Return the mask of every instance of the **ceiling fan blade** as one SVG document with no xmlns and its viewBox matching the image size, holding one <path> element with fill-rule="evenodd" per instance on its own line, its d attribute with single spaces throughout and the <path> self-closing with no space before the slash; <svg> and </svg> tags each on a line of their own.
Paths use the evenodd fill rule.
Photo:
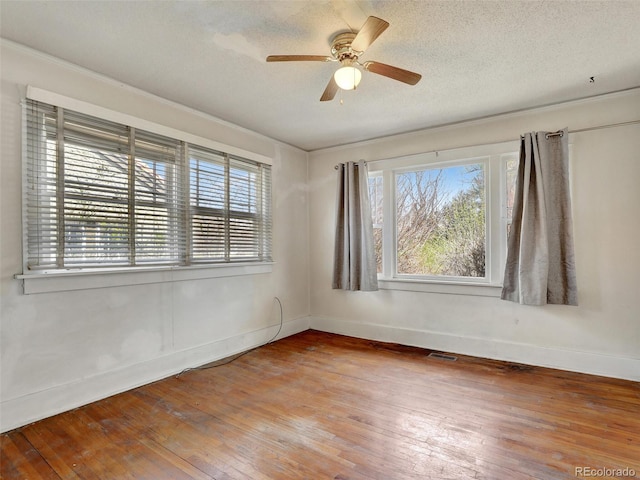
<svg viewBox="0 0 640 480">
<path fill-rule="evenodd" d="M 410 85 L 414 85 L 418 83 L 422 77 L 420 74 L 378 62 L 366 61 L 363 66 L 368 71 L 394 79 Z"/>
<path fill-rule="evenodd" d="M 339 88 L 333 76 L 331 76 L 331 78 L 320 99 L 320 102 L 333 100 L 333 99 Z"/>
<path fill-rule="evenodd" d="M 266 62 L 272 62 L 295 61 L 319 61 L 323 62 L 334 61 L 335 59 L 331 57 L 327 56 L 317 55 L 271 55 L 266 58 Z"/>
<path fill-rule="evenodd" d="M 374 16 L 369 16 L 360 30 L 352 42 L 351 45 L 352 50 L 359 52 L 363 52 L 389 27 L 389 23 L 381 19 Z"/>
</svg>

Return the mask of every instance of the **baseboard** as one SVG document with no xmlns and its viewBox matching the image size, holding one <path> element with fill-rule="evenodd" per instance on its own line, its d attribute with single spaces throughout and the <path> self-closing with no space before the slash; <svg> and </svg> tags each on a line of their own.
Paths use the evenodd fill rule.
<svg viewBox="0 0 640 480">
<path fill-rule="evenodd" d="M 271 339 L 278 332 L 279 324 L 223 339 L 204 345 L 173 353 L 111 371 L 7 400 L 0 403 L 0 433 L 8 431 L 44 418 L 147 384 L 178 373 L 187 368 L 212 362 L 261 345 Z M 284 323 L 277 338 L 283 338 L 309 329 L 309 317 L 302 317 Z"/>
<path fill-rule="evenodd" d="M 640 381 L 640 359 L 636 358 L 606 355 L 597 353 L 551 348 L 519 343 L 458 336 L 429 331 L 401 328 L 329 317 L 311 316 L 310 327 L 316 330 L 374 340 L 390 342 L 459 354 L 545 367 L 635 381 Z"/>
</svg>

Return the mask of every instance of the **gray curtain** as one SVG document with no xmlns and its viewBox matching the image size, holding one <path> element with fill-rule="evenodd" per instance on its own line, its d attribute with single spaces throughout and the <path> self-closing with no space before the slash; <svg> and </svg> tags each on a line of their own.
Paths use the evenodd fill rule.
<svg viewBox="0 0 640 480">
<path fill-rule="evenodd" d="M 577 295 L 568 169 L 568 130 L 564 129 L 561 136 L 544 132 L 528 133 L 522 138 L 511 229 L 508 241 L 508 249 L 503 288 L 501 298 L 522 304 L 533 305 L 554 304 L 577 305 Z"/>
<path fill-rule="evenodd" d="M 364 160 L 357 163 L 349 162 L 337 166 L 338 174 L 338 183 L 336 203 L 336 221 L 334 259 L 333 280 L 333 289 L 372 291 L 378 290 L 377 271 L 374 248 L 373 229 L 370 207 L 367 168 Z"/>
</svg>

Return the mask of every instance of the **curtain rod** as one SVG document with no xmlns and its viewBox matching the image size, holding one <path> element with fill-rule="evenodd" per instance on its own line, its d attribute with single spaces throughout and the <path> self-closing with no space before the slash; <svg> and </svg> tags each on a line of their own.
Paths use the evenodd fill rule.
<svg viewBox="0 0 640 480">
<path fill-rule="evenodd" d="M 640 123 L 640 120 L 632 120 L 634 121 L 622 122 L 618 123 L 601 125 L 592 127 L 588 127 L 580 129 L 574 130 L 569 130 L 568 133 L 572 134 L 596 130 L 615 127 L 635 124 Z M 546 138 L 556 136 L 563 136 L 565 132 L 561 131 L 556 132 L 550 132 L 545 135 Z M 521 134 L 520 138 L 522 139 L 525 137 Z"/>
<path fill-rule="evenodd" d="M 640 118 L 639 120 L 635 120 L 610 124 L 607 124 L 579 129 L 575 130 L 569 130 L 568 133 L 571 134 L 579 133 L 609 128 L 623 126 L 638 124 L 640 123 Z M 463 146 L 449 148 L 444 150 L 452 150 L 464 148 L 478 147 L 503 143 L 514 141 L 514 139 L 507 139 L 509 140 L 495 141 L 486 143 Z M 562 135 L 562 132 L 557 132 L 547 134 L 553 136 L 558 135 Z M 436 153 L 441 150 L 434 150 L 429 152 L 421 152 L 424 153 Z M 339 168 L 339 164 L 334 166 L 335 171 Z M 525 137 L 520 136 L 521 139 Z"/>
<path fill-rule="evenodd" d="M 334 169 L 337 170 L 341 167 L 339 166 L 343 164 L 338 164 L 334 166 Z M 364 164 L 366 165 L 367 163 L 365 160 Z"/>
</svg>

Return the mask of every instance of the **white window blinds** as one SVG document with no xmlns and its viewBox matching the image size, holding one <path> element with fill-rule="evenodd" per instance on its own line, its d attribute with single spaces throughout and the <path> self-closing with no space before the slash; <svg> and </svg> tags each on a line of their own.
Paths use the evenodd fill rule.
<svg viewBox="0 0 640 480">
<path fill-rule="evenodd" d="M 26 111 L 26 193 L 25 197 L 27 265 L 29 270 L 154 265 L 188 265 L 194 263 L 271 261 L 271 187 L 270 166 L 141 130 L 28 99 Z"/>
<path fill-rule="evenodd" d="M 270 193 L 270 169 L 266 166 L 202 148 L 189 147 L 190 175 L 190 203 L 192 242 L 192 257 L 194 261 L 214 261 L 259 260 L 265 257 L 271 249 Z"/>
</svg>

